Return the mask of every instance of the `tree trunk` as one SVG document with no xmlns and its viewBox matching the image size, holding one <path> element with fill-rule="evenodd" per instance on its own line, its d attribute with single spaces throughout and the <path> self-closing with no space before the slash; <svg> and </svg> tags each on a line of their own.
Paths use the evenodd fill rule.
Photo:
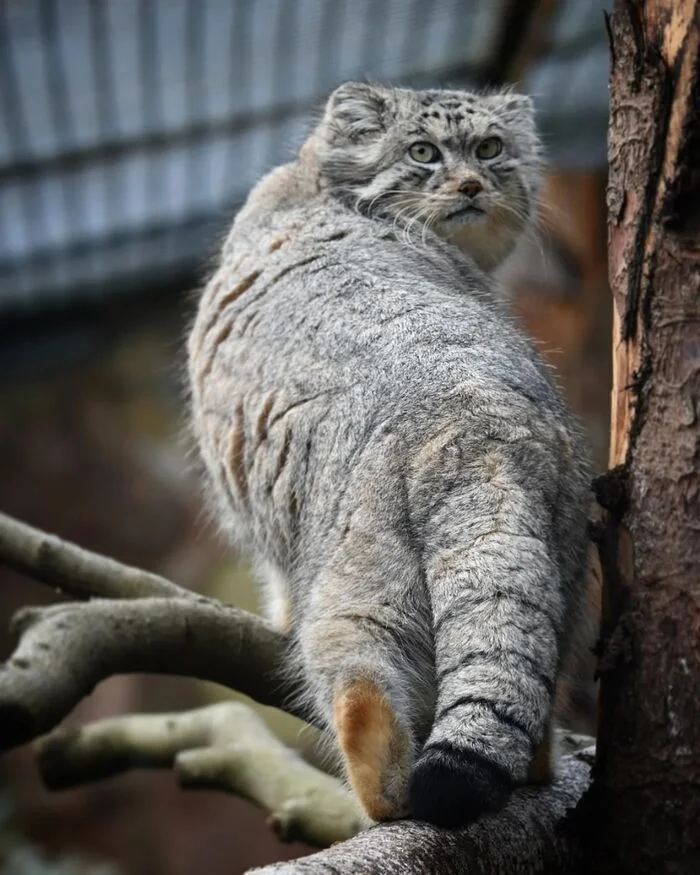
<svg viewBox="0 0 700 875">
<path fill-rule="evenodd" d="M 600 661 L 601 687 L 596 776 L 591 803 L 596 809 L 596 853 L 590 870 L 597 873 L 700 873 L 700 77 L 700 0 L 616 0 L 612 23 L 609 209 L 609 266 L 614 306 L 613 379 L 610 472 L 598 481 L 598 499 L 607 510 L 602 549 L 605 577 Z"/>
</svg>

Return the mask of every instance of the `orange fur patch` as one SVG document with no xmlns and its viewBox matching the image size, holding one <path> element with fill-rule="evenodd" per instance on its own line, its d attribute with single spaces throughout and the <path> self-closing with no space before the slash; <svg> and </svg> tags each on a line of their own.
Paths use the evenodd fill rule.
<svg viewBox="0 0 700 875">
<path fill-rule="evenodd" d="M 334 705 L 334 722 L 342 752 L 345 758 L 348 778 L 352 788 L 361 804 L 369 816 L 376 821 L 386 820 L 399 815 L 395 801 L 388 797 L 385 791 L 386 785 L 394 779 L 400 786 L 402 774 L 407 768 L 409 743 L 382 691 L 371 681 L 363 678 L 352 682 L 337 696 Z"/>
</svg>

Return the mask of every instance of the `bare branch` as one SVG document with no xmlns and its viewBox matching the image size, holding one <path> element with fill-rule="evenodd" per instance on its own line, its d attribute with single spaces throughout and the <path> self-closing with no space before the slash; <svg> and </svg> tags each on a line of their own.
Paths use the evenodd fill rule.
<svg viewBox="0 0 700 875">
<path fill-rule="evenodd" d="M 82 599 L 93 597 L 131 599 L 149 597 L 166 597 L 193 598 L 197 595 L 159 576 L 137 568 L 125 565 L 34 528 L 0 512 L 0 561 L 13 569 L 57 588 L 69 595 Z"/>
<path fill-rule="evenodd" d="M 460 830 L 442 830 L 419 822 L 405 821 L 376 826 L 347 841 L 302 859 L 251 870 L 259 875 L 373 875 L 479 875 L 500 875 L 517 872 L 521 875 L 565 875 L 576 871 L 584 850 L 585 834 L 579 821 L 583 814 L 575 809 L 589 786 L 594 749 L 563 758 L 558 779 L 548 787 L 521 789 L 514 794 L 505 808 L 493 816 L 483 818 Z"/>
<path fill-rule="evenodd" d="M 114 674 L 140 672 L 189 676 L 222 684 L 252 697 L 262 704 L 283 708 L 298 715 L 293 684 L 276 672 L 284 660 L 286 638 L 260 617 L 204 598 L 150 599 L 127 601 L 94 600 L 19 611 L 14 628 L 22 637 L 12 658 L 0 668 L 0 750 L 22 744 L 53 728 L 102 680 Z"/>
<path fill-rule="evenodd" d="M 220 789 L 246 797 L 270 812 L 270 823 L 281 838 L 325 846 L 352 837 L 363 825 L 362 814 L 338 781 L 310 765 L 271 734 L 265 725 L 248 706 L 238 703 L 224 703 L 180 714 L 154 715 L 134 715 L 103 720 L 79 729 L 59 729 L 37 744 L 40 771 L 45 782 L 51 788 L 62 788 L 107 777 L 130 768 L 154 768 L 174 766 L 182 786 Z M 592 738 L 558 731 L 558 746 L 568 752 L 576 752 L 585 763 L 592 759 Z M 551 804 L 545 800 L 534 801 L 543 793 L 548 798 L 552 791 L 523 791 L 516 810 L 525 805 L 541 808 Z"/>
<path fill-rule="evenodd" d="M 39 766 L 43 779 L 49 787 L 60 788 L 101 779 L 133 767 L 168 767 L 174 764 L 177 776 L 184 787 L 221 789 L 242 796 L 259 805 L 270 814 L 270 823 L 280 838 L 324 846 L 349 838 L 358 832 L 362 825 L 362 817 L 354 801 L 337 780 L 310 765 L 276 738 L 252 709 L 241 703 L 227 702 L 181 714 L 135 715 L 98 721 L 80 729 L 59 729 L 38 743 Z"/>
<path fill-rule="evenodd" d="M 224 745 L 185 751 L 177 756 L 174 768 L 183 787 L 221 789 L 245 797 L 270 813 L 269 823 L 280 838 L 286 841 L 301 841 L 323 847 L 351 838 L 363 827 L 363 818 L 355 802 L 339 781 L 308 764 L 296 753 L 281 743 L 248 707 L 234 704 L 224 718 L 228 723 L 226 734 L 237 737 Z"/>
<path fill-rule="evenodd" d="M 294 704 L 297 689 L 278 669 L 284 662 L 286 638 L 258 617 L 177 588 L 164 580 L 90 553 L 0 516 L 0 560 L 84 598 L 100 594 L 130 598 L 111 601 L 104 598 L 19 612 L 13 625 L 21 640 L 11 660 L 0 668 L 0 749 L 24 743 L 54 727 L 98 682 L 113 674 L 134 671 L 193 676 L 236 689 L 263 703 L 300 714 Z M 272 812 L 273 827 L 282 835 L 325 844 L 357 829 L 357 821 L 348 819 L 347 798 L 337 782 L 255 728 L 260 745 L 254 753 L 252 743 L 226 741 L 224 732 L 189 714 L 141 725 L 138 739 L 116 732 L 117 720 L 101 766 L 96 758 L 100 727 L 88 727 L 74 735 L 59 732 L 42 747 L 43 767 L 49 783 L 59 784 L 114 773 L 121 759 L 121 768 L 133 765 L 135 748 L 149 765 L 174 763 L 185 786 L 219 786 L 248 796 Z M 412 871 L 412 875 L 478 872 L 482 875 L 511 870 L 523 873 L 569 873 L 581 850 L 577 829 L 567 829 L 568 817 L 588 786 L 590 773 L 589 754 L 580 753 L 563 758 L 561 775 L 551 787 L 519 790 L 501 813 L 458 831 L 441 831 L 420 823 L 405 822 L 379 826 L 307 859 L 259 871 L 282 873 L 394 873 Z M 167 736 L 168 720 L 175 720 L 177 740 Z M 334 808 L 327 800 L 340 792 L 345 802 Z M 70 780 L 67 770 L 71 761 L 77 770 Z M 168 597 L 148 597 L 154 590 Z"/>
<path fill-rule="evenodd" d="M 179 714 L 135 714 L 102 719 L 78 728 L 60 727 L 36 742 L 35 748 L 41 777 L 47 787 L 54 790 L 64 789 L 105 779 L 133 768 L 170 768 L 181 751 L 211 746 L 220 747 L 234 740 L 235 736 L 227 732 L 230 724 L 218 719 L 227 715 L 229 702 Z"/>
</svg>

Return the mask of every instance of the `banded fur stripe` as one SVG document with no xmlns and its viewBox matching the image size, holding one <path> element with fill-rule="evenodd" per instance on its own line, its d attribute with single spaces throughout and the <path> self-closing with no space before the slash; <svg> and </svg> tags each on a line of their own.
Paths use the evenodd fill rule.
<svg viewBox="0 0 700 875">
<path fill-rule="evenodd" d="M 199 346 L 203 350 L 210 334 L 224 316 L 224 311 L 253 286 L 262 274 L 262 270 L 254 270 L 240 281 L 230 290 L 214 301 L 215 311 L 200 333 L 201 339 Z M 319 260 L 323 254 L 315 254 L 286 265 L 267 281 L 255 296 L 256 300 L 260 295 L 266 293 L 281 279 L 293 271 Z M 234 320 L 230 320 L 228 334 L 232 329 Z M 215 353 L 217 346 L 216 342 L 211 357 Z"/>
<path fill-rule="evenodd" d="M 261 270 L 255 270 L 243 278 L 230 290 L 224 293 L 221 297 L 214 300 L 215 311 L 209 319 L 200 333 L 201 340 L 200 345 L 200 350 L 211 331 L 217 324 L 225 308 L 230 304 L 236 300 L 250 288 L 260 276 L 262 272 Z M 221 284 L 217 291 L 221 291 L 223 287 Z"/>
<path fill-rule="evenodd" d="M 537 740 L 529 729 L 520 721 L 516 718 L 502 710 L 497 703 L 485 698 L 466 695 L 458 698 L 440 710 L 436 716 L 435 721 L 435 726 L 453 711 L 466 706 L 480 707 L 490 712 L 498 721 L 515 729 L 525 736 L 533 747 L 537 742 Z"/>
<path fill-rule="evenodd" d="M 480 596 L 475 599 L 472 593 L 464 593 L 451 602 L 449 609 L 434 622 L 434 633 L 439 635 L 444 625 L 455 620 L 463 620 L 468 611 L 464 608 L 470 605 L 475 608 L 501 601 L 507 601 L 512 602 L 544 617 L 552 628 L 556 639 L 558 642 L 560 632 L 559 628 L 560 624 L 556 617 L 549 611 L 541 605 L 523 596 L 519 593 L 500 590 L 486 597 Z"/>
<path fill-rule="evenodd" d="M 484 662 L 492 663 L 499 662 L 501 657 L 512 657 L 528 667 L 528 675 L 540 682 L 550 696 L 554 695 L 555 685 L 554 680 L 541 671 L 536 661 L 531 657 L 518 650 L 512 649 L 501 649 L 490 651 L 486 650 L 472 651 L 466 653 L 456 662 L 440 670 L 437 675 L 437 680 L 439 685 L 449 676 L 475 663 Z"/>
<path fill-rule="evenodd" d="M 337 387 L 329 387 L 309 396 L 296 399 L 288 403 L 286 407 L 278 411 L 269 413 L 266 424 L 266 433 L 270 431 L 274 425 L 285 418 L 289 413 L 298 408 L 325 396 L 329 396 L 338 392 Z"/>
<path fill-rule="evenodd" d="M 320 259 L 323 256 L 320 254 L 316 254 L 292 263 L 285 266 L 272 277 L 270 284 L 272 286 L 285 276 L 294 270 L 312 263 Z"/>
<path fill-rule="evenodd" d="M 293 431 L 288 427 L 285 431 L 283 442 L 277 460 L 273 475 L 271 480 L 267 487 L 267 492 L 272 493 L 276 484 L 280 477 L 286 465 L 293 438 Z"/>
<path fill-rule="evenodd" d="M 245 455 L 245 435 L 244 412 L 243 403 L 239 402 L 236 407 L 231 432 L 229 454 L 229 467 L 241 500 L 247 502 L 249 493 Z"/>
<path fill-rule="evenodd" d="M 277 396 L 275 391 L 271 391 L 266 397 L 256 420 L 255 429 L 255 433 L 259 444 L 263 442 L 267 436 L 270 419 L 274 405 Z"/>
</svg>

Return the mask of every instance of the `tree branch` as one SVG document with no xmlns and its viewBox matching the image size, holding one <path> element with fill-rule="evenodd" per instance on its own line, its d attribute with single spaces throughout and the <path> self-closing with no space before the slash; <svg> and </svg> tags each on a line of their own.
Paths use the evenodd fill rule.
<svg viewBox="0 0 700 875">
<path fill-rule="evenodd" d="M 0 749 L 22 744 L 55 727 L 98 682 L 115 673 L 144 672 L 191 676 L 218 683 L 303 717 L 295 703 L 296 686 L 278 670 L 284 663 L 286 639 L 261 618 L 178 588 L 163 579 L 85 551 L 0 515 L 0 561 L 83 598 L 99 595 L 111 597 L 18 612 L 13 625 L 21 640 L 12 658 L 0 668 Z M 564 757 L 560 776 L 550 787 L 517 791 L 502 812 L 453 833 L 410 821 L 379 826 L 307 859 L 260 871 L 283 873 L 450 873 L 519 871 L 525 875 L 570 872 L 581 851 L 581 830 L 569 828 L 571 813 L 588 787 L 590 768 L 588 753 Z M 131 744 L 150 765 L 175 763 L 182 783 L 189 786 L 222 786 L 253 799 L 273 813 L 273 826 L 282 835 L 324 843 L 356 829 L 357 823 L 334 794 L 342 791 L 335 779 L 318 772 L 256 726 L 259 747 L 244 741 L 226 741 L 226 733 L 201 717 L 185 714 L 180 717 L 128 718 L 155 722 L 125 724 L 140 735 L 130 738 L 112 722 L 112 747 L 108 745 L 102 766 L 93 758 L 94 778 L 113 772 Z M 68 755 L 86 778 L 90 758 L 84 740 L 93 738 L 94 758 L 104 725 L 52 736 L 41 749 L 48 782 L 68 783 Z M 176 739 L 167 736 L 168 720 L 174 721 Z M 157 741 L 165 720 L 166 734 Z M 122 768 L 136 763 L 122 759 Z"/>
<path fill-rule="evenodd" d="M 260 875 L 392 875 L 498 875 L 517 872 L 521 875 L 558 875 L 574 872 L 583 855 L 586 832 L 580 828 L 581 810 L 574 811 L 589 786 L 594 749 L 590 748 L 563 759 L 559 776 L 553 784 L 544 788 L 526 788 L 516 791 L 505 808 L 493 816 L 483 818 L 460 830 L 442 830 L 419 822 L 405 821 L 376 826 L 343 843 L 302 859 L 253 870 Z"/>
<path fill-rule="evenodd" d="M 14 629 L 22 637 L 11 659 L 0 667 L 0 750 L 23 744 L 53 728 L 102 680 L 114 674 L 140 672 L 188 676 L 215 682 L 243 693 L 264 704 L 279 707 L 301 716 L 295 705 L 295 686 L 277 671 L 283 663 L 287 639 L 262 619 L 244 611 L 203 598 L 173 599 L 144 598 L 133 601 L 96 600 L 21 610 L 15 618 Z"/>
<path fill-rule="evenodd" d="M 48 787 L 61 788 L 104 778 L 133 767 L 166 767 L 173 765 L 182 786 L 223 789 L 249 799 L 270 813 L 270 824 L 280 838 L 324 846 L 353 837 L 364 824 L 359 810 L 337 780 L 312 767 L 273 736 L 249 707 L 238 703 L 225 703 L 181 714 L 128 716 L 103 720 L 79 729 L 59 729 L 37 744 L 40 772 Z M 407 822 L 374 828 L 365 837 L 328 852 L 298 862 L 277 865 L 261 871 L 280 873 L 392 873 L 484 873 L 509 871 L 517 858 L 521 873 L 569 872 L 578 852 L 568 828 L 572 810 L 586 789 L 594 753 L 592 738 L 559 731 L 557 745 L 566 752 L 559 778 L 552 787 L 518 791 L 503 812 L 457 832 L 446 832 Z"/>
<path fill-rule="evenodd" d="M 153 597 L 197 598 L 196 594 L 159 576 L 137 568 L 125 565 L 34 528 L 0 512 L 0 561 L 11 568 L 59 589 L 66 594 L 82 599 L 93 597 L 129 599 Z"/>
<path fill-rule="evenodd" d="M 270 824 L 281 839 L 305 842 L 323 847 L 355 835 L 362 826 L 362 817 L 355 803 L 338 781 L 310 765 L 276 738 L 257 715 L 245 704 L 227 702 L 181 714 L 135 715 L 99 721 L 79 729 L 59 729 L 37 744 L 39 765 L 43 780 L 51 788 L 63 788 L 108 777 L 133 767 L 174 767 L 178 778 L 183 787 L 220 789 L 245 797 L 270 813 Z"/>
</svg>

